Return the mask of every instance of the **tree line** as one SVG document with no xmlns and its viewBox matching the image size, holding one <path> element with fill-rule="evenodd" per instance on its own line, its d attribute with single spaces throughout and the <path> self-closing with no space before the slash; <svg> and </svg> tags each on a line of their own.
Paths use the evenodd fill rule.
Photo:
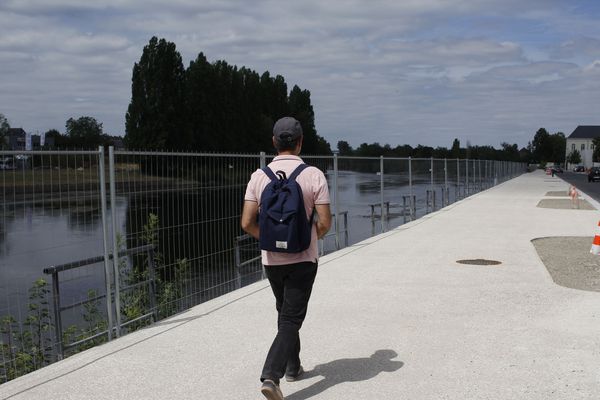
<svg viewBox="0 0 600 400">
<path fill-rule="evenodd" d="M 383 156 L 388 157 L 437 158 L 485 159 L 490 160 L 517 161 L 527 161 L 530 154 L 526 149 L 519 150 L 516 144 L 512 145 L 505 143 L 502 144 L 502 149 L 496 149 L 491 146 L 473 146 L 468 143 L 466 147 L 461 147 L 459 139 L 454 139 L 453 143 L 450 149 L 439 146 L 435 148 L 428 146 L 419 145 L 415 147 L 408 145 L 400 145 L 393 147 L 388 144 L 382 145 L 376 142 L 371 144 L 363 143 L 355 149 L 347 141 L 339 141 L 337 145 L 338 154 L 342 156 L 375 157 Z"/>
<path fill-rule="evenodd" d="M 330 144 L 317 134 L 309 90 L 303 90 L 296 85 L 289 92 L 284 77 L 280 75 L 274 77 L 267 71 L 261 74 L 245 67 L 239 68 L 222 60 L 210 63 L 202 52 L 185 68 L 174 43 L 153 36 L 144 48 L 140 61 L 134 64 L 132 78 L 132 96 L 126 115 L 126 128 L 125 143 L 129 149 L 213 151 L 248 152 L 272 151 L 272 128 L 275 121 L 284 116 L 292 116 L 300 121 L 304 132 L 303 152 L 307 154 L 331 154 Z"/>
<path fill-rule="evenodd" d="M 45 138 L 45 145 L 41 148 L 47 150 L 58 149 L 97 149 L 98 146 L 106 146 L 113 145 L 115 141 L 118 137 L 111 136 L 103 132 L 103 124 L 97 121 L 94 117 L 86 116 L 81 116 L 76 119 L 72 117 L 67 120 L 65 124 L 65 133 L 63 134 L 56 129 L 51 129 L 42 134 Z M 0 113 L 0 149 L 8 149 L 7 137 L 11 127 L 6 117 Z"/>
<path fill-rule="evenodd" d="M 550 161 L 561 163 L 565 162 L 565 153 L 566 139 L 562 131 L 550 135 L 545 128 L 540 128 L 526 147 L 519 149 L 517 144 L 502 143 L 500 150 L 488 145 L 484 146 L 472 146 L 468 141 L 465 147 L 461 147 L 460 141 L 455 138 L 450 149 L 443 147 L 434 147 L 420 145 L 413 147 L 409 145 L 400 145 L 393 147 L 388 144 L 382 145 L 376 142 L 371 144 L 363 143 L 355 149 L 346 141 L 338 141 L 337 146 L 338 154 L 343 156 L 376 157 L 382 156 L 389 157 L 438 158 L 483 159 L 489 160 L 508 161 L 545 164 L 545 162 Z"/>
</svg>

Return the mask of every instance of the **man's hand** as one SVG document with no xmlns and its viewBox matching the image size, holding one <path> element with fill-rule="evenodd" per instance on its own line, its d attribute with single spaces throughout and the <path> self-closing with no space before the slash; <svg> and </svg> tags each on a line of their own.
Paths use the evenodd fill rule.
<svg viewBox="0 0 600 400">
<path fill-rule="evenodd" d="M 315 209 L 318 217 L 316 222 L 317 236 L 320 239 L 324 237 L 327 233 L 331 227 L 332 220 L 331 217 L 330 204 L 323 204 L 321 205 L 315 205 Z"/>
</svg>

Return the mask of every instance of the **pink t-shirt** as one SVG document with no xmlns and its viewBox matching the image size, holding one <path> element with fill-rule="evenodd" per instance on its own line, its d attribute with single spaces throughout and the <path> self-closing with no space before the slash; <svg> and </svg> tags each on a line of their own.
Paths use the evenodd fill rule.
<svg viewBox="0 0 600 400">
<path fill-rule="evenodd" d="M 315 205 L 330 204 L 329 192 L 326 179 L 323 173 L 317 167 L 309 167 L 300 173 L 296 179 L 302 190 L 307 216 L 311 216 Z M 304 262 L 316 262 L 318 258 L 318 247 L 316 225 L 312 226 L 311 243 L 308 249 L 299 253 L 282 253 L 266 251 L 262 250 L 262 263 L 268 266 L 290 264 Z M 248 184 L 244 199 L 248 201 L 260 203 L 261 193 L 270 182 L 269 178 L 260 168 L 252 174 Z M 300 157 L 291 155 L 282 155 L 274 158 L 272 162 L 268 165 L 274 172 L 280 170 L 284 171 L 288 177 L 303 161 Z"/>
</svg>

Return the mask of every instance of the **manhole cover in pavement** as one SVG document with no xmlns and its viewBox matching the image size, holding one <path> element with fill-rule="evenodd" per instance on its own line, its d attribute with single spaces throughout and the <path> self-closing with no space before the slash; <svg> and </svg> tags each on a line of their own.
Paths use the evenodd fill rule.
<svg viewBox="0 0 600 400">
<path fill-rule="evenodd" d="M 464 260 L 459 260 L 456 262 L 460 264 L 475 265 L 498 265 L 502 263 L 500 261 L 481 259 L 466 259 Z"/>
</svg>

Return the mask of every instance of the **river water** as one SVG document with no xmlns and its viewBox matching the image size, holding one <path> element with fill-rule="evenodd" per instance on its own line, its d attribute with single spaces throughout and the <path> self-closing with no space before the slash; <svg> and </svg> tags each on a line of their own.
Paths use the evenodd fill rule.
<svg viewBox="0 0 600 400">
<path fill-rule="evenodd" d="M 235 284 L 225 286 L 218 294 L 251 283 L 261 278 L 256 269 L 238 270 L 233 263 L 232 239 L 241 233 L 238 224 L 243 193 L 241 189 L 226 199 L 213 200 L 211 206 L 201 204 L 205 200 L 201 194 L 187 192 L 169 193 L 169 197 L 151 194 L 126 194 L 118 196 L 115 209 L 119 230 L 126 239 L 128 248 L 134 245 L 129 238 L 139 234 L 142 225 L 150 211 L 157 213 L 164 228 L 175 225 L 178 229 L 161 229 L 159 236 L 166 258 L 191 260 L 192 275 L 204 285 L 218 286 L 231 281 L 233 275 L 239 278 Z M 103 229 L 99 205 L 92 203 L 85 207 L 45 207 L 26 205 L 5 208 L 0 220 L 0 317 L 10 314 L 22 322 L 27 312 L 28 290 L 36 279 L 44 277 L 49 283 L 51 278 L 42 272 L 46 267 L 103 255 Z M 378 216 L 373 223 L 370 204 L 377 204 L 375 211 L 379 215 L 380 193 L 380 177 L 374 173 L 350 172 L 340 171 L 338 179 L 339 194 L 338 203 L 340 211 L 348 211 L 349 245 L 381 232 L 381 222 Z M 61 278 L 61 299 L 64 303 L 85 299 L 88 290 L 92 289 L 99 293 L 105 293 L 103 262 L 66 273 Z M 391 203 L 388 230 L 401 225 L 405 220 L 400 207 L 403 201 L 402 197 L 411 194 L 407 174 L 387 174 L 384 181 L 384 200 Z M 412 192 L 417 198 L 417 218 L 426 212 L 426 191 L 432 187 L 426 175 L 421 180 L 413 179 Z M 335 241 L 330 237 L 324 241 L 325 252 L 333 252 Z M 220 225 L 205 224 L 216 212 Z M 436 183 L 438 209 L 441 202 L 441 184 Z M 455 185 L 449 188 L 450 202 L 455 201 Z M 190 299 L 190 305 L 215 295 Z M 78 313 L 74 313 L 69 322 L 77 322 Z M 108 218 L 110 222 L 112 210 L 108 209 Z M 187 224 L 188 220 L 199 222 Z M 189 204 L 200 204 L 190 208 Z M 220 252 L 227 255 L 217 257 Z M 332 181 L 330 172 L 327 180 Z M 209 258 L 204 253 L 212 253 Z"/>
</svg>

